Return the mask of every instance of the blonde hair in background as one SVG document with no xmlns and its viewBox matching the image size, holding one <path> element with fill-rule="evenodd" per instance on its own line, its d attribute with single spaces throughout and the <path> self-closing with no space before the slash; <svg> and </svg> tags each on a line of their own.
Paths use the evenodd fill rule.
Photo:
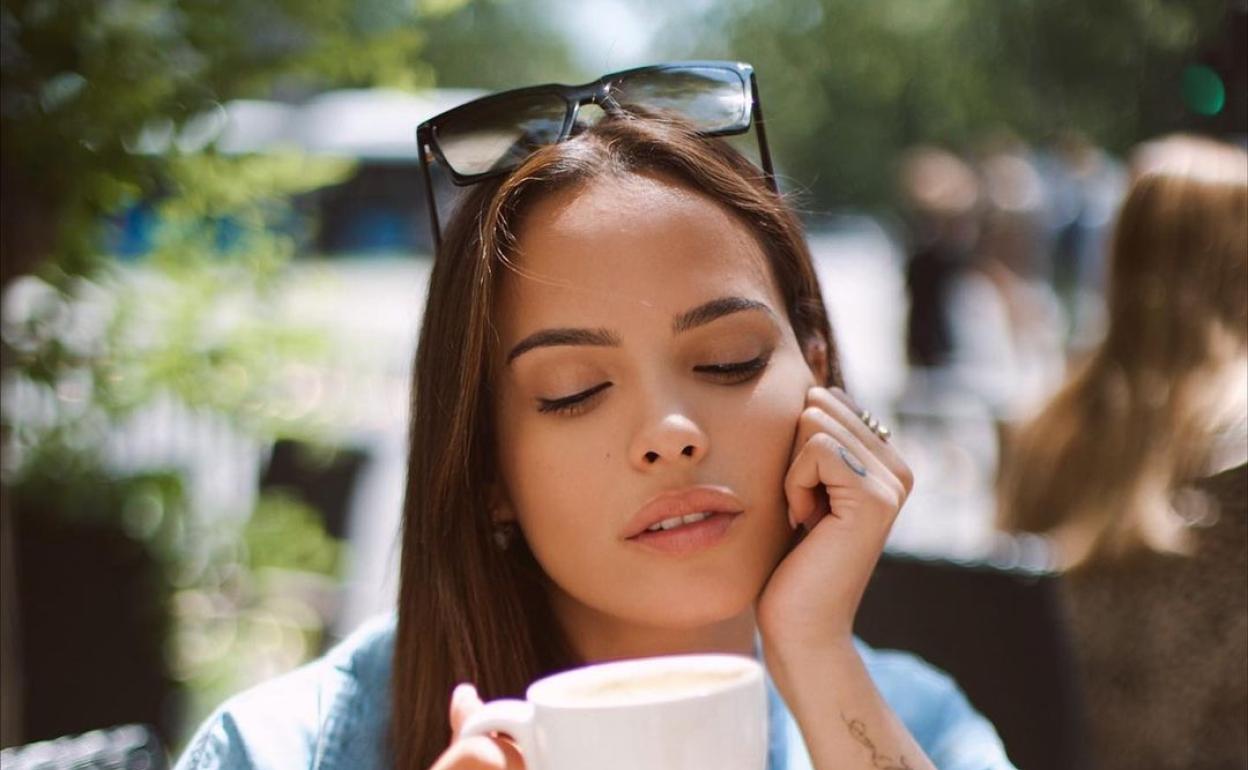
<svg viewBox="0 0 1248 770">
<path fill-rule="evenodd" d="M 1248 155 L 1240 148 L 1207 139 L 1177 134 L 1140 146 L 1131 159 L 1132 179 L 1114 233 L 1107 300 L 1109 324 L 1105 339 L 1038 417 L 1022 428 L 1004 460 L 1001 477 L 999 525 L 1008 530 L 1052 533 L 1056 538 L 1067 566 L 1149 552 L 1187 553 L 1189 530 L 1173 507 L 1176 492 L 1185 484 L 1205 474 L 1211 436 L 1244 413 L 1243 370 L 1248 341 Z"/>
</svg>

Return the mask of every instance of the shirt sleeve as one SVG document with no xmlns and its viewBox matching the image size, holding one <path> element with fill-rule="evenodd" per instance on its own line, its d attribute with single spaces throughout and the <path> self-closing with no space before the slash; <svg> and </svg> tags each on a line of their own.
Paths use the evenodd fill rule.
<svg viewBox="0 0 1248 770">
<path fill-rule="evenodd" d="M 326 687 L 326 678 L 333 684 L 334 672 L 321 663 L 317 662 L 256 686 L 227 700 L 201 725 L 175 765 L 174 770 L 280 770 L 312 768 L 318 765 L 325 742 L 332 687 Z"/>
<path fill-rule="evenodd" d="M 950 676 L 912 655 L 902 652 L 873 650 L 862 644 L 859 649 L 877 688 L 939 770 L 1015 770 L 996 731 L 988 720 L 977 712 Z"/>
<path fill-rule="evenodd" d="M 201 725 L 175 765 L 174 770 L 256 770 L 246 745 L 238 731 L 232 715 L 222 709 Z"/>
<path fill-rule="evenodd" d="M 391 614 L 364 625 L 322 658 L 231 697 L 197 730 L 173 770 L 381 770 L 392 767 L 388 741 L 390 690 L 389 684 L 394 622 Z"/>
</svg>

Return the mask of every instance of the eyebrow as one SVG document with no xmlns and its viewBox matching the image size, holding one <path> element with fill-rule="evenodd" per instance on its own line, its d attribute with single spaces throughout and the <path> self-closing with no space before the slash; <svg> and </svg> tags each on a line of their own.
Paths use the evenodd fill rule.
<svg viewBox="0 0 1248 770">
<path fill-rule="evenodd" d="M 736 296 L 729 296 L 714 299 L 681 314 L 673 320 L 672 333 L 677 334 L 709 323 L 722 317 L 739 312 L 752 311 L 760 311 L 774 318 L 774 314 L 766 304 L 758 301 Z"/>
<path fill-rule="evenodd" d="M 619 347 L 622 343 L 619 335 L 607 329 L 569 328 L 553 328 L 539 331 L 528 336 L 512 347 L 506 358 L 507 365 L 511 364 L 517 357 L 535 348 L 556 346 L 590 346 Z M 671 328 L 673 334 L 678 334 L 710 323 L 725 316 L 745 311 L 761 311 L 774 319 L 774 313 L 765 303 L 737 296 L 729 296 L 711 300 L 678 315 L 673 320 Z"/>
</svg>

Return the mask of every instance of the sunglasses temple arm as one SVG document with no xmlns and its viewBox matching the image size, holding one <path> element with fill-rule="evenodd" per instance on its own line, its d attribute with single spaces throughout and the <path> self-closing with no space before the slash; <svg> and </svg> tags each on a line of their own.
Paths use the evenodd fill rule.
<svg viewBox="0 0 1248 770">
<path fill-rule="evenodd" d="M 426 143 L 422 137 L 418 142 L 420 163 L 429 213 L 434 245 L 434 253 L 435 259 L 440 248 L 441 242 L 440 224 L 438 218 L 436 201 L 433 190 Z"/>
<path fill-rule="evenodd" d="M 768 143 L 766 138 L 765 123 L 758 92 L 758 88 L 755 75 L 750 74 L 750 82 L 754 128 L 758 142 L 761 162 L 769 185 L 773 192 L 779 195 L 778 184 L 774 172 Z"/>
</svg>

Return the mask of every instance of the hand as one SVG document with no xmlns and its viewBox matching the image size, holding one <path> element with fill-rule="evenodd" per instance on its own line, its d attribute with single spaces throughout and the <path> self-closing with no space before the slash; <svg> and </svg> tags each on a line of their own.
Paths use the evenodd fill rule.
<svg viewBox="0 0 1248 770">
<path fill-rule="evenodd" d="M 483 706 L 474 686 L 462 683 L 453 691 L 450 706 L 450 721 L 453 735 L 451 745 L 437 760 L 430 770 L 524 770 L 524 761 L 517 747 L 509 739 L 475 736 L 460 740 L 459 733 L 468 717 Z"/>
<path fill-rule="evenodd" d="M 853 618 L 892 525 L 913 484 L 912 472 L 894 449 L 862 423 L 857 406 L 843 390 L 814 387 L 807 393 L 806 407 L 799 419 L 791 463 L 784 482 L 791 526 L 805 534 L 774 571 L 760 597 L 757 608 L 759 626 L 766 646 L 774 651 L 802 653 L 824 645 L 848 643 L 852 637 Z"/>
</svg>

